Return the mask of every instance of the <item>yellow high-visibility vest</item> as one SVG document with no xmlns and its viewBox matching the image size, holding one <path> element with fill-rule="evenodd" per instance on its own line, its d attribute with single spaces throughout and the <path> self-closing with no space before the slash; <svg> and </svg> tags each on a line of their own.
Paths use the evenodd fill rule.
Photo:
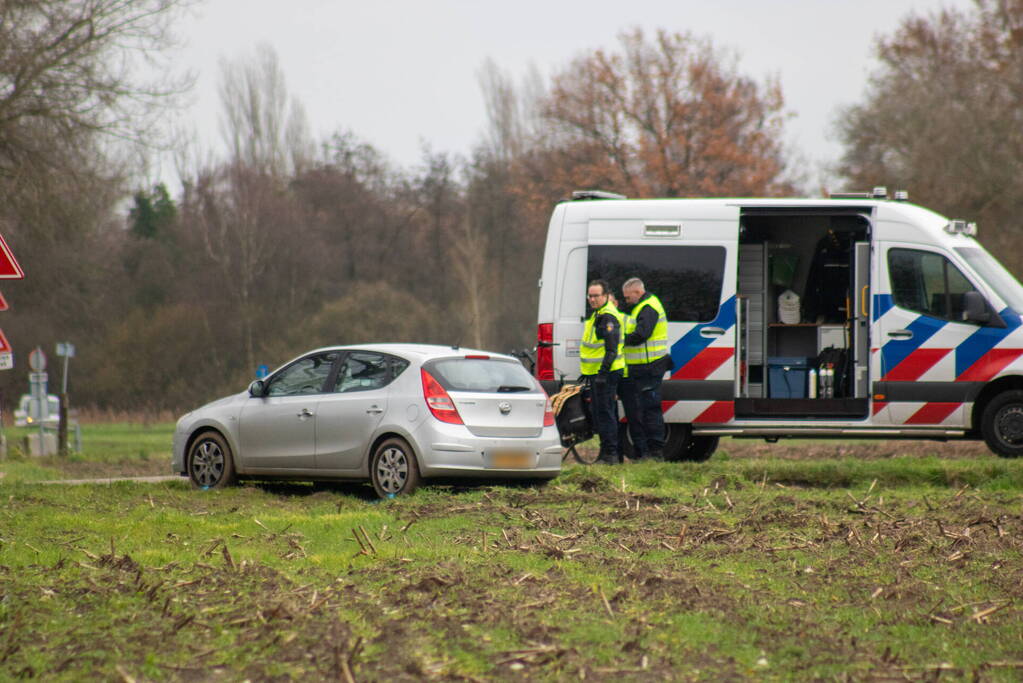
<svg viewBox="0 0 1023 683">
<path fill-rule="evenodd" d="M 667 317 L 663 306 L 657 297 L 651 294 L 634 308 L 625 318 L 625 324 L 623 338 L 636 330 L 640 311 L 648 305 L 656 311 L 659 316 L 650 336 L 645 343 L 633 346 L 624 346 L 625 360 L 628 365 L 648 364 L 661 358 L 668 354 L 668 338 Z"/>
<path fill-rule="evenodd" d="M 609 300 L 605 305 L 591 315 L 586 322 L 580 348 L 580 371 L 582 375 L 594 375 L 598 373 L 604 359 L 605 353 L 604 341 L 596 336 L 595 323 L 597 318 L 604 314 L 614 315 L 619 324 L 619 338 L 616 356 L 611 365 L 610 371 L 625 369 L 625 362 L 623 350 L 623 342 L 624 316 Z"/>
</svg>

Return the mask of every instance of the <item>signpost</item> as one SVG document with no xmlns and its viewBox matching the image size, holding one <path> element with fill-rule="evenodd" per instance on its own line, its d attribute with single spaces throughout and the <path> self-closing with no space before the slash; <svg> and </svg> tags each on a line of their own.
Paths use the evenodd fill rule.
<svg viewBox="0 0 1023 683">
<path fill-rule="evenodd" d="M 67 451 L 68 437 L 67 433 L 68 423 L 68 395 L 67 391 L 68 373 L 68 365 L 69 359 L 75 355 L 75 349 L 74 345 L 68 342 L 60 342 L 56 344 L 56 356 L 64 358 L 64 362 L 62 382 L 62 388 L 60 396 L 59 409 L 58 436 L 58 447 L 60 455 L 67 456 Z"/>
<path fill-rule="evenodd" d="M 0 370 L 12 369 L 14 365 L 12 348 L 2 330 L 0 330 Z"/>
<path fill-rule="evenodd" d="M 29 375 L 31 401 L 29 414 L 35 418 L 39 426 L 39 455 L 47 455 L 47 448 L 45 430 L 45 423 L 49 413 L 48 392 L 47 388 L 48 376 L 46 372 L 47 360 L 45 355 L 40 347 L 36 347 L 29 353 L 28 360 L 29 366 L 32 371 Z"/>
</svg>

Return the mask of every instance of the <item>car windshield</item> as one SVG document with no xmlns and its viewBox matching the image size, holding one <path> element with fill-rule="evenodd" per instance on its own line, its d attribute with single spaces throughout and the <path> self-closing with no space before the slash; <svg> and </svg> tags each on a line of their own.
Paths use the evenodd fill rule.
<svg viewBox="0 0 1023 683">
<path fill-rule="evenodd" d="M 535 391 L 536 385 L 532 377 L 518 361 L 483 358 L 458 358 L 435 361 L 426 366 L 427 371 L 437 379 L 446 390 L 491 393 L 506 393 Z"/>
<path fill-rule="evenodd" d="M 970 266 L 981 277 L 1015 313 L 1023 315 L 1023 286 L 992 256 L 984 249 L 977 247 L 958 247 L 954 249 Z"/>
</svg>

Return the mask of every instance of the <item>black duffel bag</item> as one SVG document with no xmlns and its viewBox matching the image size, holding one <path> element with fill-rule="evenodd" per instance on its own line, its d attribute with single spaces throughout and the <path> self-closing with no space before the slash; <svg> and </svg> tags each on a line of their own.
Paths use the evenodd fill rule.
<svg viewBox="0 0 1023 683">
<path fill-rule="evenodd" d="M 569 447 L 575 444 L 591 439 L 594 435 L 592 420 L 589 407 L 589 386 L 584 385 L 567 385 L 557 394 L 551 397 L 554 408 L 556 424 L 564 447 Z"/>
</svg>

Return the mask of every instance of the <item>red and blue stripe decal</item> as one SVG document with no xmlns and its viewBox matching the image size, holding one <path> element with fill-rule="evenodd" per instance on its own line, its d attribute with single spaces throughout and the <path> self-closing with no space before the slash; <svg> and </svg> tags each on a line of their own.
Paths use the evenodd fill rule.
<svg viewBox="0 0 1023 683">
<path fill-rule="evenodd" d="M 994 348 L 1022 325 L 1020 316 L 1007 307 L 1000 314 L 1007 326 L 1003 328 L 980 327 L 971 336 L 954 348 L 920 347 L 946 326 L 949 322 L 922 314 L 905 328 L 913 333 L 912 338 L 891 340 L 881 346 L 883 381 L 915 381 L 950 353 L 954 353 L 955 363 L 955 381 L 988 381 L 1023 353 L 1023 348 Z M 875 300 L 875 320 L 891 306 L 891 295 L 876 295 Z"/>
<path fill-rule="evenodd" d="M 999 315 L 1006 324 L 1006 328 L 980 327 L 965 341 L 956 348 L 955 369 L 957 381 L 988 381 L 1023 353 L 1022 348 L 994 348 L 1022 325 L 1020 316 L 1007 307 Z"/>
<path fill-rule="evenodd" d="M 703 380 L 734 355 L 734 346 L 714 347 L 710 346 L 717 337 L 703 337 L 700 331 L 707 327 L 717 327 L 725 330 L 726 334 L 735 326 L 735 297 L 734 295 L 720 305 L 717 315 L 714 320 L 696 325 L 672 345 L 670 352 L 675 368 L 671 378 L 683 380 Z"/>
<path fill-rule="evenodd" d="M 701 335 L 701 330 L 707 327 L 718 327 L 725 330 L 726 335 L 735 325 L 735 295 L 720 304 L 716 318 L 708 323 L 698 324 L 672 345 L 670 352 L 675 369 L 670 379 L 685 380 L 703 380 L 734 356 L 734 345 L 715 347 L 711 345 L 716 337 L 705 337 Z M 714 401 L 693 419 L 693 423 L 726 423 L 734 419 L 734 401 Z M 678 401 L 663 401 L 662 409 L 665 413 Z"/>
</svg>

